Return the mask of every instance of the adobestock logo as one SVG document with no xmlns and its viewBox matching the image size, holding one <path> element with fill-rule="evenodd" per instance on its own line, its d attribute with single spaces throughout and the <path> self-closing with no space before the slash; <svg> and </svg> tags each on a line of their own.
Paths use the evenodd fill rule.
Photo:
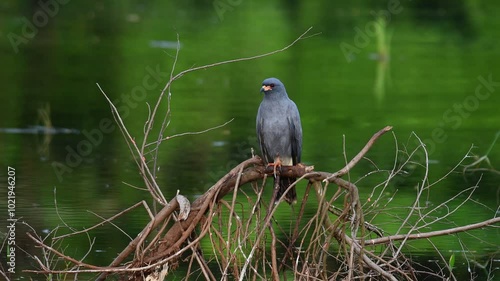
<svg viewBox="0 0 500 281">
<path fill-rule="evenodd" d="M 22 44 L 26 44 L 38 34 L 40 28 L 44 27 L 48 24 L 50 19 L 56 16 L 60 10 L 60 6 L 68 4 L 70 0 L 40 0 L 37 2 L 39 9 L 32 15 L 31 22 L 28 18 L 24 17 L 21 18 L 22 26 L 20 31 L 20 35 L 13 32 L 10 32 L 7 36 L 16 54 L 19 52 L 19 46 Z"/>
<path fill-rule="evenodd" d="M 212 4 L 213 4 L 214 9 L 218 17 L 221 22 L 224 20 L 224 14 L 229 11 L 233 11 L 235 7 L 239 6 L 243 1 L 244 0 L 214 0 Z"/>
<path fill-rule="evenodd" d="M 116 127 L 114 121 L 110 118 L 102 118 L 99 122 L 98 127 L 88 131 L 83 129 L 82 134 L 84 138 L 77 143 L 75 147 L 68 145 L 65 148 L 67 153 L 64 160 L 64 163 L 53 161 L 51 165 L 59 181 L 62 182 L 64 174 L 71 173 L 79 166 L 83 163 L 84 158 L 89 156 L 93 152 L 94 148 L 101 144 L 105 135 L 113 132 Z M 130 114 L 133 109 L 137 108 L 138 104 L 146 99 L 147 92 L 158 88 L 161 83 L 165 83 L 171 74 L 160 71 L 160 67 L 158 64 L 155 69 L 148 66 L 145 69 L 147 74 L 142 78 L 142 84 L 134 87 L 129 94 L 122 94 L 119 99 L 112 100 L 119 113 L 122 120 L 125 120 Z"/>
<path fill-rule="evenodd" d="M 500 87 L 500 82 L 493 81 L 492 73 L 485 78 L 481 75 L 477 77 L 478 83 L 473 94 L 466 96 L 461 102 L 455 103 L 448 109 L 444 111 L 442 118 L 431 132 L 430 137 L 423 140 L 422 141 L 426 148 L 428 155 L 430 155 L 434 153 L 438 144 L 442 144 L 449 138 L 446 129 L 449 125 L 453 131 L 459 129 L 462 125 L 464 121 L 480 108 L 480 104 L 488 100 L 498 87 Z M 425 161 L 425 154 L 423 152 L 418 153 L 417 157 L 420 158 L 417 162 L 422 163 L 421 161 Z M 416 144 L 419 144 L 416 139 Z"/>
<path fill-rule="evenodd" d="M 250 153 L 251 153 L 253 148 L 256 144 L 258 145 L 257 135 L 251 135 L 247 137 L 246 141 L 242 141 L 235 144 L 237 151 L 232 153 L 231 156 L 232 159 L 240 159 L 240 158 L 244 159 L 248 158 Z M 229 160 L 225 165 L 221 165 L 215 169 L 217 171 L 212 171 L 208 173 L 209 176 L 212 181 L 205 184 L 205 190 L 207 190 L 215 183 L 228 173 L 232 169 L 240 163 L 239 161 L 235 160 Z M 255 151 L 257 153 L 261 153 L 256 151 Z"/>
<path fill-rule="evenodd" d="M 349 44 L 344 41 L 340 43 L 340 49 L 342 52 L 348 63 L 352 62 L 357 54 L 361 53 L 361 49 L 365 48 L 370 44 L 371 40 L 377 36 L 377 30 L 383 30 L 385 27 L 382 25 L 387 25 L 391 20 L 393 15 L 397 15 L 403 11 L 403 8 L 399 0 L 389 0 L 387 3 L 387 9 L 376 12 L 372 10 L 370 13 L 374 18 L 374 20 L 367 22 L 363 31 L 359 26 L 354 28 L 355 35 L 353 40 L 353 44 Z"/>
</svg>

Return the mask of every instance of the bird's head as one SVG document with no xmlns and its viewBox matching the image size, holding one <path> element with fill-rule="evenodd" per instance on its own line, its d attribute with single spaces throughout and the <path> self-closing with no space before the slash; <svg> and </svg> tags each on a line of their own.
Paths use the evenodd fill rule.
<svg viewBox="0 0 500 281">
<path fill-rule="evenodd" d="M 275 78 L 267 78 L 262 82 L 262 86 L 260 91 L 266 94 L 275 93 L 279 93 L 286 92 L 283 84 L 279 79 Z"/>
</svg>

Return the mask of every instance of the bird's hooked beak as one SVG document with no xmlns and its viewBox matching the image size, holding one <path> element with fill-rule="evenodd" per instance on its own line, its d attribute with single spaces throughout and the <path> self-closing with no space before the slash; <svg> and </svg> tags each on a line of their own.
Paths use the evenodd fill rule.
<svg viewBox="0 0 500 281">
<path fill-rule="evenodd" d="M 272 87 L 268 85 L 263 85 L 260 91 L 261 92 L 266 92 L 273 89 L 272 88 Z"/>
</svg>

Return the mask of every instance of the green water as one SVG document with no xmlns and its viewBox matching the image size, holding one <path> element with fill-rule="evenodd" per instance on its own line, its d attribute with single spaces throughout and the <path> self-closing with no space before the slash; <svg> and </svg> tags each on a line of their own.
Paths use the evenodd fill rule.
<svg viewBox="0 0 500 281">
<path fill-rule="evenodd" d="M 362 202 L 367 203 L 373 188 L 387 176 L 382 173 L 366 176 L 375 169 L 388 170 L 393 168 L 397 145 L 400 150 L 416 148 L 414 132 L 426 143 L 429 154 L 431 183 L 442 177 L 469 153 L 480 157 L 487 154 L 493 168 L 499 170 L 500 144 L 491 147 L 500 129 L 500 79 L 498 38 L 500 5 L 493 1 L 401 1 L 398 6 L 394 1 L 339 3 L 328 1 L 217 1 L 213 2 L 69 1 L 54 1 L 55 6 L 42 9 L 37 1 L 23 3 L 4 1 L 0 6 L 0 82 L 2 86 L 0 109 L 0 128 L 23 128 L 42 124 L 36 111 L 49 104 L 52 126 L 79 130 L 81 134 L 56 134 L 48 138 L 42 134 L 0 133 L 1 170 L 14 166 L 17 172 L 16 214 L 41 234 L 65 223 L 79 230 L 101 221 L 92 212 L 107 217 L 149 196 L 124 184 L 143 185 L 127 146 L 119 130 L 109 123 L 112 118 L 108 104 L 97 87 L 96 82 L 117 105 L 132 136 L 140 141 L 148 111 L 147 103 L 153 105 L 169 77 L 178 35 L 181 46 L 175 72 L 215 62 L 260 54 L 283 48 L 312 26 L 311 37 L 300 41 L 286 51 L 260 59 L 225 65 L 187 74 L 172 85 L 172 117 L 166 135 L 202 130 L 234 120 L 222 128 L 200 135 L 180 137 L 164 142 L 160 152 L 158 182 L 168 199 L 178 191 L 193 200 L 239 162 L 251 156 L 251 148 L 257 149 L 255 134 L 255 116 L 261 97 L 259 90 L 262 79 L 273 76 L 280 78 L 300 110 L 304 135 L 302 160 L 320 171 L 334 172 L 344 166 L 343 146 L 348 159 L 353 157 L 374 133 L 387 125 L 394 126 L 393 133 L 383 136 L 349 176 L 358 183 Z M 498 173 L 485 171 L 462 175 L 463 165 L 433 188 L 423 203 L 435 206 L 480 181 L 470 203 L 447 219 L 449 224 L 435 226 L 464 225 L 494 217 L 499 204 Z M 406 176 L 399 176 L 389 185 L 381 200 L 394 210 L 413 204 L 417 186 L 424 175 L 424 169 L 409 165 Z M 468 258 L 484 262 L 498 257 L 498 229 L 484 228 L 459 237 L 467 243 Z M 97 238 L 87 262 L 106 265 L 129 241 L 126 235 L 106 236 L 115 228 L 108 225 L 92 233 Z M 125 230 L 132 238 L 141 230 L 146 218 L 142 210 L 116 222 L 126 224 Z M 16 243 L 30 253 L 39 255 L 40 251 L 24 234 L 29 228 L 18 225 Z M 443 238 L 435 239 L 444 255 L 464 251 L 457 239 Z M 424 261 L 432 260 L 430 244 L 416 242 L 410 252 Z M 85 236 L 71 239 L 69 251 L 81 256 L 87 251 L 89 242 Z M 391 234 L 400 226 L 391 218 L 373 215 L 372 220 Z M 23 253 L 17 259 L 17 271 L 33 266 Z M 280 219 L 289 219 L 290 209 L 282 207 L 276 215 Z M 456 270 L 466 275 L 467 267 L 462 256 Z M 308 205 L 308 212 L 313 213 L 316 206 L 312 200 Z M 467 157 L 462 165 L 471 163 L 478 158 Z M 303 194 L 304 184 L 298 187 L 299 199 Z M 84 141 L 92 143 L 90 147 L 81 146 Z M 491 168 L 483 162 L 477 168 Z M 161 119 L 167 110 L 162 104 Z M 448 205 L 455 206 L 461 200 L 455 200 Z"/>
</svg>

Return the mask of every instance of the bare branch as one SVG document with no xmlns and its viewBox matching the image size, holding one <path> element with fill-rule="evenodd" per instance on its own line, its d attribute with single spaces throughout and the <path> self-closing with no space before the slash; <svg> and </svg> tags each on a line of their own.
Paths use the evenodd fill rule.
<svg viewBox="0 0 500 281">
<path fill-rule="evenodd" d="M 376 245 L 381 244 L 388 243 L 392 241 L 403 240 L 412 240 L 419 239 L 428 238 L 445 235 L 449 235 L 455 233 L 463 232 L 488 226 L 491 226 L 495 224 L 500 223 L 500 217 L 496 217 L 488 220 L 476 223 L 458 227 L 443 230 L 414 234 L 404 234 L 387 236 L 379 238 L 369 240 L 365 240 L 365 245 Z"/>
<path fill-rule="evenodd" d="M 176 134 L 171 136 L 167 136 L 161 139 L 160 142 L 163 141 L 168 140 L 173 138 L 178 137 L 189 135 L 196 135 L 201 134 L 217 129 L 221 128 L 232 122 L 235 119 L 233 118 L 228 121 L 224 123 L 201 131 L 191 132 L 187 132 Z M 154 144 L 158 144 L 159 142 L 160 141 L 155 141 L 157 142 L 154 142 L 146 144 L 146 147 Z"/>
</svg>

